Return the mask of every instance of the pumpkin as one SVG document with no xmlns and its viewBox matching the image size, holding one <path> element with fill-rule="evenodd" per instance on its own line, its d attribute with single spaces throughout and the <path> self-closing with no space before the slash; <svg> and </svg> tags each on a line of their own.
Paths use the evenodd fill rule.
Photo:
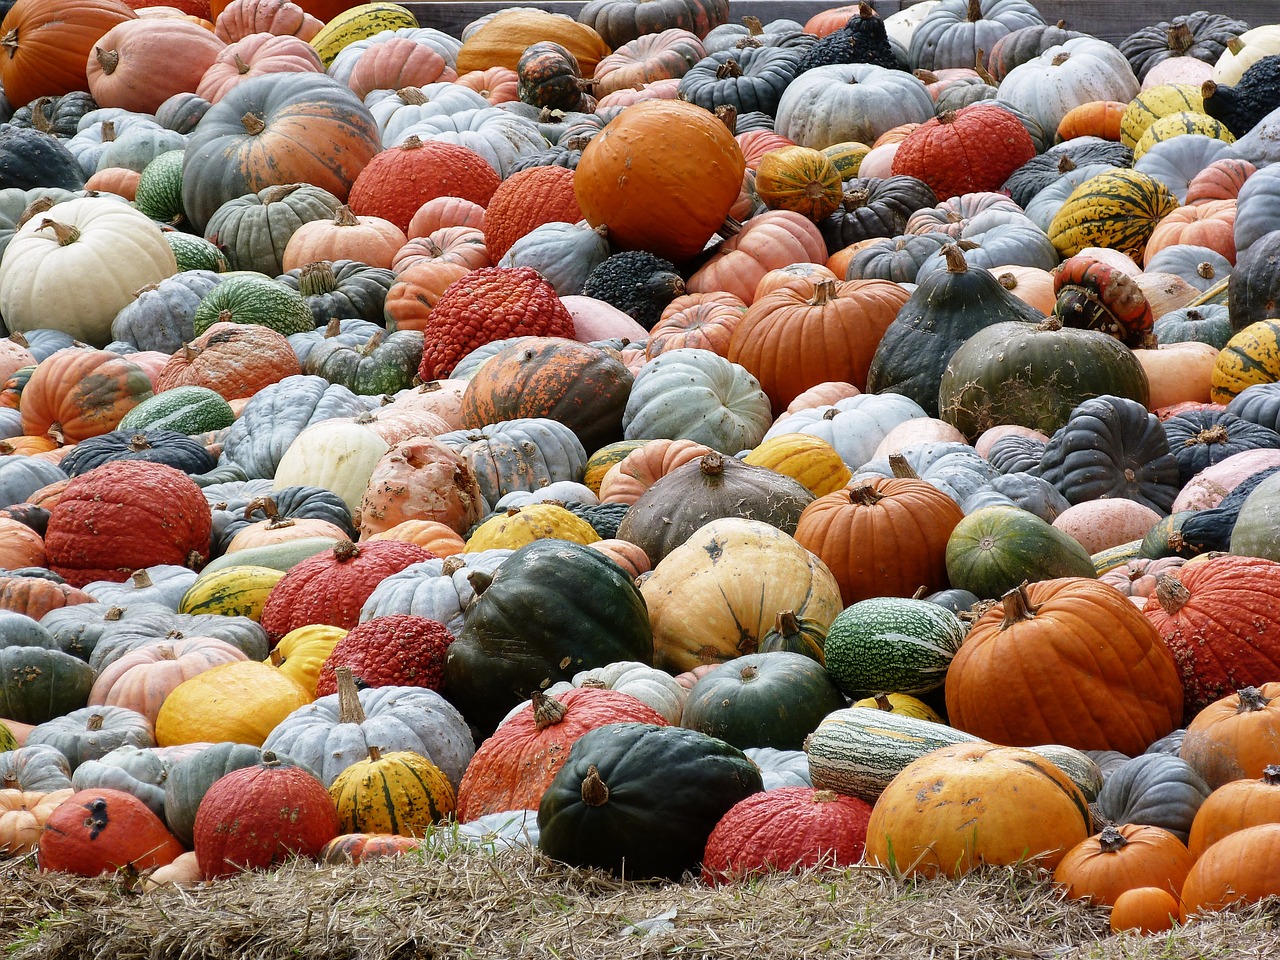
<svg viewBox="0 0 1280 960">
<path fill-rule="evenodd" d="M 85 82 L 85 65 L 95 43 L 116 24 L 137 18 L 132 9 L 117 0 L 47 0 L 39 3 L 24 2 L 6 17 L 6 55 L 0 63 L 0 83 L 13 103 L 26 104 L 41 96 L 56 96 L 83 89 Z"/>
<path fill-rule="evenodd" d="M 567 16 L 534 9 L 516 8 L 501 11 L 469 34 L 457 56 L 457 69 L 460 74 L 500 66 L 515 70 L 520 54 L 535 42 L 554 39 L 573 53 L 585 76 L 593 73 L 597 63 L 610 52 L 610 47 L 594 29 Z"/>
<path fill-rule="evenodd" d="M 742 462 L 755 466 L 762 466 L 802 483 L 816 498 L 835 492 L 847 484 L 852 475 L 833 447 L 819 438 L 797 433 L 780 435 L 763 442 L 744 458 Z"/>
<path fill-rule="evenodd" d="M 19 857 L 35 849 L 44 825 L 50 815 L 60 804 L 75 792 L 72 788 L 50 791 L 25 791 L 13 788 L 0 789 L 0 857 L 8 859 Z"/>
<path fill-rule="evenodd" d="M 434 824 L 449 817 L 455 807 L 453 786 L 442 772 L 425 757 L 406 751 L 394 751 L 384 754 L 375 746 L 370 746 L 368 760 L 357 761 L 341 773 L 329 788 L 329 794 L 338 813 L 341 831 L 405 835 L 425 835 Z"/>
<path fill-rule="evenodd" d="M 1180 891 L 1194 860 L 1183 843 L 1161 828 L 1134 824 L 1126 824 L 1119 826 L 1107 826 L 1098 834 L 1088 838 L 1069 850 L 1054 870 L 1054 882 L 1064 887 L 1066 896 L 1071 899 L 1085 899 L 1099 906 L 1113 906 L 1122 892 L 1141 887 L 1157 887 L 1174 894 Z"/>
<path fill-rule="evenodd" d="M 260 763 L 232 771 L 209 787 L 200 803 L 194 826 L 195 853 L 204 879 L 226 877 L 246 869 L 264 869 L 295 855 L 316 859 L 322 847 L 340 833 L 340 818 L 323 784 L 300 767 L 283 765 L 272 753 L 264 753 Z"/>
<path fill-rule="evenodd" d="M 1200 711 L 1188 725 L 1179 755 L 1196 770 L 1210 787 L 1215 789 L 1232 780 L 1259 778 L 1267 765 L 1274 763 L 1280 753 L 1280 725 L 1276 722 L 1280 713 L 1280 684 L 1270 682 L 1258 687 L 1245 687 L 1210 704 Z"/>
<path fill-rule="evenodd" d="M 201 77 L 225 46 L 224 42 L 196 23 L 181 18 L 158 22 L 141 22 L 135 19 L 118 23 L 97 40 L 87 59 L 87 80 L 89 90 L 100 107 L 120 107 L 137 113 L 154 113 L 171 95 L 195 90 Z"/>
<path fill-rule="evenodd" d="M 947 674 L 946 695 L 949 720 L 960 729 L 1002 744 L 1060 743 L 1080 749 L 1116 749 L 1133 756 L 1178 725 L 1182 715 L 1182 689 L 1173 657 L 1155 630 L 1132 603 L 1111 588 L 1086 578 L 1069 577 L 1018 586 L 975 622 Z M 996 676 L 1002 693 L 998 699 L 989 694 Z M 1014 672 L 1028 679 L 1025 684 L 1009 685 Z M 1083 670 L 1078 684 L 1065 681 L 1078 670 Z M 1036 687 L 1032 676 L 1048 679 L 1046 686 Z M 1084 728 L 1076 722 L 1085 715 L 1091 720 Z M 1117 657 L 1121 645 L 1130 652 Z"/>
<path fill-rule="evenodd" d="M 48 816 L 38 842 L 38 863 L 41 870 L 53 870 L 91 877 L 124 869 L 140 870 L 165 865 L 184 852 L 182 846 L 165 827 L 161 819 L 139 799 L 123 791 L 99 788 L 79 791 L 68 797 Z"/>
<path fill-rule="evenodd" d="M 162 746 L 208 741 L 228 741 L 260 746 L 277 724 L 297 708 L 311 702 L 313 696 L 297 681 L 267 664 L 250 661 L 233 661 L 203 671 L 177 685 L 163 701 L 156 718 L 157 743 Z"/>
<path fill-rule="evenodd" d="M 1179 916 L 1179 902 L 1175 895 L 1159 887 L 1139 887 L 1126 890 L 1118 895 L 1112 908 L 1110 919 L 1110 926 L 1113 933 L 1129 931 L 1145 935 L 1168 931 L 1176 924 Z"/>
<path fill-rule="evenodd" d="M 893 174 L 914 176 L 923 181 L 941 198 L 998 189 L 1012 173 L 1036 154 L 1030 136 L 1020 122 L 1007 111 L 983 104 L 975 104 L 953 112 L 948 111 L 922 124 L 906 137 L 893 159 Z"/>
<path fill-rule="evenodd" d="M 867 827 L 866 860 L 914 875 L 959 877 L 981 865 L 1011 865 L 1032 859 L 1048 868 L 1056 867 L 1068 851 L 1091 833 L 1090 811 L 1080 790 L 1049 761 L 1027 750 L 984 743 L 964 743 L 942 747 L 907 764 L 876 801 Z"/>
<path fill-rule="evenodd" d="M 126 707 L 143 715 L 154 726 L 161 705 L 165 699 L 179 684 L 202 671 L 217 665 L 247 659 L 244 653 L 230 644 L 213 638 L 190 637 L 170 643 L 159 643 L 137 649 L 115 661 L 96 678 L 89 699 L 91 705 L 110 705 Z"/>
<path fill-rule="evenodd" d="M 707 240 L 719 229 L 738 194 L 746 166 L 739 148 L 723 124 L 706 110 L 678 101 L 646 101 L 624 111 L 588 143 L 574 175 L 575 192 L 584 217 L 593 226 L 607 224 L 612 242 L 625 249 L 642 249 L 676 262 L 685 261 L 701 251 Z M 675 174 L 682 185 L 678 197 L 663 186 L 671 178 L 670 159 L 677 155 L 684 166 Z"/>
<path fill-rule="evenodd" d="M 1194 864 L 1181 891 L 1182 920 L 1234 905 L 1253 903 L 1276 894 L 1280 889 L 1280 875 L 1273 852 L 1280 841 L 1280 824 L 1270 823 L 1247 828 L 1231 834 L 1209 847 Z"/>
<path fill-rule="evenodd" d="M 1047 232 L 1056 249 L 1065 257 L 1072 256 L 1089 247 L 1104 247 L 1120 251 L 1140 260 L 1157 223 L 1179 206 L 1176 199 L 1162 182 L 1135 170 L 1112 170 L 1088 179 L 1075 188 L 1053 219 Z"/>
<path fill-rule="evenodd" d="M 422 842 L 421 838 L 387 834 L 359 834 L 340 834 L 324 846 L 318 855 L 319 863 L 333 865 L 346 864 L 355 865 L 365 861 L 397 856 L 421 849 Z"/>
</svg>

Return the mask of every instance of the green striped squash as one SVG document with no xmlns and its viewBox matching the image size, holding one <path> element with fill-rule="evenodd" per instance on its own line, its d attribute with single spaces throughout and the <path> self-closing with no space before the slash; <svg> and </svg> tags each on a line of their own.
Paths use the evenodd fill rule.
<svg viewBox="0 0 1280 960">
<path fill-rule="evenodd" d="M 229 403 L 220 395 L 208 388 L 199 386 L 180 386 L 154 395 L 129 411 L 120 421 L 118 430 L 158 429 L 169 430 L 192 435 L 229 427 L 235 421 L 235 415 Z"/>
<path fill-rule="evenodd" d="M 615 441 L 597 450 L 588 457 L 582 482 L 595 494 L 599 494 L 600 484 L 607 472 L 614 466 L 622 461 L 631 451 L 640 447 L 649 441 L 641 439 Z"/>
<path fill-rule="evenodd" d="M 1235 137 L 1222 122 L 1205 114 L 1192 111 L 1183 111 L 1163 117 L 1151 124 L 1133 149 L 1135 161 L 1139 159 L 1158 142 L 1166 141 L 1185 134 L 1198 134 L 1230 143 L 1234 142 Z"/>
<path fill-rule="evenodd" d="M 199 578 L 184 595 L 179 605 L 179 612 L 186 614 L 218 614 L 226 616 L 245 616 L 257 621 L 271 590 L 284 575 L 284 571 L 270 567 L 239 564 L 226 567 Z M 238 551 L 230 556 L 237 557 L 244 551 Z"/>
<path fill-rule="evenodd" d="M 847 180 L 857 177 L 862 161 L 870 151 L 870 146 L 854 141 L 847 141 L 828 146 L 821 151 L 831 160 L 842 180 Z"/>
<path fill-rule="evenodd" d="M 384 31 L 411 30 L 419 27 L 416 16 L 409 10 L 401 5 L 389 2 L 373 2 L 351 7 L 329 20 L 309 42 L 327 69 L 345 46 L 356 41 L 366 39 Z"/>
<path fill-rule="evenodd" d="M 228 567 L 239 566 L 258 566 L 287 571 L 301 561 L 322 551 L 332 549 L 336 541 L 325 537 L 310 537 L 286 541 L 281 543 L 243 549 L 218 557 L 203 568 L 197 583 Z"/>
<path fill-rule="evenodd" d="M 806 739 L 804 747 L 814 787 L 857 797 L 873 804 L 888 784 L 909 763 L 941 747 L 961 743 L 978 743 L 981 739 L 952 727 L 878 709 L 851 707 L 829 713 Z"/>
<path fill-rule="evenodd" d="M 209 241 L 196 235 L 174 231 L 163 234 L 173 252 L 180 271 L 201 269 L 219 273 L 228 272 L 229 264 L 221 249 Z"/>
<path fill-rule="evenodd" d="M 1034 582 L 1071 576 L 1096 578 L 1092 559 L 1078 541 L 1031 513 L 1015 506 L 995 505 L 976 510 L 964 517 L 953 530 L 946 549 L 946 565 L 948 578 L 953 587 L 968 590 L 983 599 L 998 599 L 1024 581 Z"/>
<path fill-rule="evenodd" d="M 140 174 L 136 189 L 134 204 L 136 208 L 157 222 L 179 229 L 189 223 L 182 202 L 182 176 L 185 149 L 176 149 L 163 152 L 147 163 Z"/>
<path fill-rule="evenodd" d="M 1094 566 L 1095 573 L 1100 577 L 1105 573 L 1121 566 L 1139 557 L 1143 539 L 1138 539 L 1106 549 L 1092 555 L 1091 559 Z"/>
<path fill-rule="evenodd" d="M 19 745 L 16 738 L 10 728 L 6 725 L 4 721 L 0 721 L 0 752 L 5 752 L 18 749 Z"/>
<path fill-rule="evenodd" d="M 1094 802 L 1103 784 L 1103 777 L 1101 769 L 1093 759 L 1083 752 L 1072 747 L 1058 744 L 1049 744 L 1025 748 L 1047 759 L 1062 771 L 1081 791 L 1089 803 Z"/>
<path fill-rule="evenodd" d="M 1121 120 L 1120 140 L 1122 144 L 1132 150 L 1153 123 L 1164 116 L 1187 111 L 1203 112 L 1203 99 L 1200 87 L 1192 84 L 1162 84 L 1142 92 L 1129 103 Z"/>
<path fill-rule="evenodd" d="M 263 275 L 245 271 L 230 274 L 201 300 L 195 312 L 193 324 L 195 334 L 199 336 L 215 323 L 223 321 L 264 326 L 286 336 L 313 331 L 316 325 L 308 304 L 299 293 Z"/>
<path fill-rule="evenodd" d="M 1051 222 L 1048 235 L 1061 257 L 1070 257 L 1089 247 L 1103 247 L 1117 250 L 1140 262 L 1151 234 L 1160 220 L 1179 206 L 1177 199 L 1161 181 L 1135 170 L 1117 168 L 1102 173 L 1083 182 L 1072 192 Z"/>
<path fill-rule="evenodd" d="M 947 670 L 966 633 L 965 626 L 954 613 L 939 605 L 922 600 L 896 597 L 875 597 L 855 603 L 838 614 L 827 631 L 824 647 L 826 669 L 843 693 L 854 700 L 881 692 L 917 694 L 936 689 L 944 683 Z"/>
<path fill-rule="evenodd" d="M 398 751 L 381 754 L 377 746 L 370 746 L 368 759 L 356 762 L 337 776 L 329 790 L 340 819 L 342 833 L 372 833 L 388 835 L 422 836 L 429 832 L 432 825 L 449 817 L 455 810 L 455 792 L 447 776 L 425 756 L 407 751 Z"/>
<path fill-rule="evenodd" d="M 1255 322 L 1236 333 L 1219 353 L 1211 374 L 1211 402 L 1226 404 L 1249 386 L 1280 381 L 1280 317 Z"/>
</svg>

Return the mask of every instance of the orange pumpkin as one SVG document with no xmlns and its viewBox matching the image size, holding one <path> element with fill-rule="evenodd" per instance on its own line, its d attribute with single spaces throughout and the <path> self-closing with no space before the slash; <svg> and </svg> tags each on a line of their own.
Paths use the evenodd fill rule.
<svg viewBox="0 0 1280 960">
<path fill-rule="evenodd" d="M 1243 779 L 1231 781 L 1214 790 L 1197 811 L 1189 833 L 1188 848 L 1193 858 L 1199 858 L 1207 849 L 1227 835 L 1243 829 L 1265 823 L 1280 823 L 1280 763 L 1265 766 L 1261 779 Z"/>
<path fill-rule="evenodd" d="M 513 67 L 492 66 L 485 69 L 475 69 L 462 74 L 456 82 L 460 85 L 480 94 L 492 105 L 516 101 L 518 97 L 518 75 Z"/>
<path fill-rule="evenodd" d="M 1247 687 L 1205 706 L 1188 725 L 1180 754 L 1213 789 L 1232 781 L 1261 777 L 1266 767 L 1280 760 L 1280 681 Z"/>
<path fill-rule="evenodd" d="M 180 386 L 203 386 L 213 390 L 229 400 L 252 396 L 264 387 L 302 372 L 296 356 L 286 337 L 261 325 L 216 322 L 200 336 L 174 353 L 158 377 L 158 390 L 163 391 Z"/>
<path fill-rule="evenodd" d="M 528 46 L 540 41 L 549 40 L 557 42 L 575 56 L 583 76 L 592 76 L 599 61 L 612 51 L 595 30 L 563 14 L 556 14 L 532 8 L 515 8 L 500 12 L 469 36 L 458 53 L 456 63 L 458 72 L 464 74 L 473 70 L 485 70 L 497 66 L 515 70 L 521 55 Z"/>
<path fill-rule="evenodd" d="M 1035 307 L 1047 316 L 1053 312 L 1057 299 L 1052 272 L 1043 269 L 1017 265 L 992 267 L 991 271 L 1005 289 L 1023 302 Z"/>
<path fill-rule="evenodd" d="M 1091 101 L 1072 108 L 1064 115 L 1057 129 L 1057 139 L 1062 141 L 1083 137 L 1096 137 L 1117 142 L 1121 140 L 1120 127 L 1129 103 L 1114 101 Z"/>
<path fill-rule="evenodd" d="M 709 447 L 688 439 L 655 439 L 634 450 L 607 471 L 600 484 L 599 497 L 602 503 L 621 503 L 634 504 L 647 489 L 671 471 L 712 451 Z"/>
<path fill-rule="evenodd" d="M 1111 906 L 1125 890 L 1143 887 L 1158 887 L 1172 894 L 1180 891 L 1193 862 L 1193 857 L 1179 839 L 1163 828 L 1132 823 L 1108 826 L 1098 834 L 1088 838 L 1069 850 L 1055 869 L 1054 881 L 1064 887 L 1067 898 L 1088 900 L 1096 905 Z"/>
<path fill-rule="evenodd" d="M 726 356 L 733 331 L 746 313 L 746 304 L 736 295 L 721 291 L 703 293 L 683 294 L 674 299 L 665 307 L 657 324 L 651 329 L 645 351 L 646 358 L 651 359 L 669 350 L 688 348 L 709 350 L 722 356 Z"/>
<path fill-rule="evenodd" d="M 47 563 L 43 540 L 39 533 L 17 520 L 6 517 L 0 517 L 0 569 L 15 569 L 27 567 L 45 567 Z"/>
<path fill-rule="evenodd" d="M 142 368 L 126 358 L 102 350 L 74 349 L 58 351 L 39 364 L 22 393 L 21 404 L 23 430 L 26 435 L 48 436 L 60 443 L 73 443 L 114 430 L 127 412 L 152 395 L 151 383 Z"/>
<path fill-rule="evenodd" d="M 1187 186 L 1185 204 L 1197 204 L 1222 200 L 1236 200 L 1245 181 L 1256 171 L 1256 167 L 1249 161 L 1235 158 L 1222 158 L 1210 164 L 1194 176 Z"/>
<path fill-rule="evenodd" d="M 135 199 L 137 186 L 141 176 L 140 172 L 121 167 L 109 167 L 98 170 L 85 182 L 85 189 L 105 193 L 113 193 L 131 202 Z"/>
<path fill-rule="evenodd" d="M 396 282 L 389 288 L 384 303 L 384 312 L 388 330 L 426 330 L 434 307 L 447 288 L 454 282 L 470 272 L 470 267 L 437 259 L 414 262 L 399 272 Z"/>
<path fill-rule="evenodd" d="M 71 605 L 96 602 L 94 597 L 77 588 L 40 577 L 33 577 L 0 575 L 0 611 L 14 612 L 38 620 L 51 610 Z"/>
<path fill-rule="evenodd" d="M 470 227 L 482 229 L 485 209 L 481 204 L 460 197 L 450 196 L 439 196 L 431 199 L 422 204 L 414 214 L 409 223 L 406 233 L 410 240 L 429 236 L 437 230 L 452 227 Z"/>
<path fill-rule="evenodd" d="M 1280 896 L 1280 823 L 1271 823 L 1250 827 L 1230 834 L 1208 848 L 1193 865 L 1181 892 L 1182 920 L 1233 905 L 1253 903 L 1267 897 Z"/>
<path fill-rule="evenodd" d="M 826 258 L 826 245 L 815 225 L 803 215 L 786 210 L 771 210 L 753 217 L 736 233 L 701 267 L 691 276 L 686 285 L 688 293 L 726 291 L 734 294 L 750 306 L 761 278 L 771 270 L 781 268 L 797 262 L 820 262 Z"/>
<path fill-rule="evenodd" d="M 465 544 L 462 535 L 446 524 L 438 521 L 415 519 L 408 519 L 369 536 L 368 540 L 390 539 L 411 542 L 442 558 L 462 553 Z"/>
<path fill-rule="evenodd" d="M 1110 916 L 1110 927 L 1113 933 L 1131 931 L 1144 935 L 1168 931 L 1176 924 L 1180 914 L 1178 898 L 1167 890 L 1156 887 L 1141 887 L 1125 891 L 1117 897 Z"/>
<path fill-rule="evenodd" d="M 377 267 L 390 268 L 397 252 L 407 241 L 407 237 L 394 223 L 377 216 L 357 216 L 344 204 L 339 209 L 332 220 L 314 220 L 303 224 L 290 236 L 282 256 L 282 268 L 285 272 L 319 261 L 351 260 Z"/>
<path fill-rule="evenodd" d="M 771 270 L 762 277 L 756 286 L 753 303 L 768 294 L 788 289 L 798 292 L 807 297 L 813 294 L 815 285 L 822 280 L 836 281 L 840 279 L 829 267 L 821 263 L 799 262 L 780 268 Z"/>
<path fill-rule="evenodd" d="M 1217 252 L 1234 264 L 1236 259 L 1234 228 L 1236 216 L 1236 199 L 1208 200 L 1179 207 L 1161 219 L 1153 231 L 1145 249 L 1144 264 L 1149 264 L 1156 254 L 1167 247 L 1185 245 L 1206 247 Z"/>
<path fill-rule="evenodd" d="M 471 270 L 491 266 L 491 258 L 482 229 L 476 226 L 460 225 L 439 228 L 427 235 L 409 239 L 396 251 L 390 267 L 398 274 L 419 263 L 447 263 L 459 265 Z"/>
<path fill-rule="evenodd" d="M 49 814 L 38 843 L 38 863 L 41 870 L 92 876 L 124 869 L 141 870 L 167 864 L 184 852 L 183 846 L 166 828 L 161 820 L 142 800 L 124 791 L 107 788 L 93 788 L 73 793 Z"/>
<path fill-rule="evenodd" d="M 13 5 L 5 16 L 3 43 L 6 55 L 0 58 L 0 86 L 11 104 L 26 104 L 41 96 L 57 96 L 85 88 L 86 63 L 99 39 L 119 23 L 136 19 L 134 11 L 120 0 L 22 0 Z"/>
</svg>

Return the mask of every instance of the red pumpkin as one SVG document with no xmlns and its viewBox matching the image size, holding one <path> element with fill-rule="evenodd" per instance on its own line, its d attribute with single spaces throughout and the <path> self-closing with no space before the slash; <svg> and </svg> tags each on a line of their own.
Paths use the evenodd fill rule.
<svg viewBox="0 0 1280 960">
<path fill-rule="evenodd" d="M 157 387 L 160 392 L 182 386 L 203 386 L 230 400 L 250 397 L 266 386 L 303 372 L 295 354 L 284 335 L 261 325 L 216 322 L 192 342 L 185 344 L 170 357 L 157 378 Z"/>
<path fill-rule="evenodd" d="M 405 230 L 416 212 L 425 202 L 441 197 L 459 197 L 486 207 L 501 183 L 499 176 L 483 157 L 466 147 L 439 141 L 423 141 L 411 135 L 401 144 L 381 151 L 362 169 L 352 185 L 348 205 L 355 214 L 382 217 Z"/>
<path fill-rule="evenodd" d="M 104 464 L 70 480 L 50 514 L 45 546 L 50 568 L 78 588 L 98 580 L 124 581 L 132 571 L 161 563 L 200 568 L 209 557 L 212 524 L 210 507 L 199 487 L 187 475 L 171 467 L 153 462 L 117 460 Z"/>
<path fill-rule="evenodd" d="M 857 797 L 843 796 L 832 791 L 798 786 L 759 792 L 738 802 L 720 819 L 707 840 L 702 876 L 706 883 L 727 882 L 755 872 L 788 871 L 817 865 L 846 866 L 860 862 L 864 851 L 867 826 L 872 810 L 871 805 Z"/>
<path fill-rule="evenodd" d="M 359 546 L 345 540 L 293 566 L 271 589 L 259 620 L 273 644 L 291 630 L 312 624 L 327 624 L 349 630 L 357 624 L 361 608 L 380 581 L 414 563 L 434 558 L 433 554 L 412 543 L 392 540 L 366 541 Z"/>
<path fill-rule="evenodd" d="M 285 766 L 268 751 L 259 764 L 235 770 L 214 782 L 200 802 L 194 826 L 194 846 L 201 873 L 206 880 L 230 876 L 244 869 L 266 869 L 297 855 L 315 860 L 325 845 L 339 835 L 340 821 L 335 807 L 323 783 L 298 766 Z"/>
<path fill-rule="evenodd" d="M 443 624 L 423 617 L 396 614 L 374 618 L 353 627 L 335 646 L 322 665 L 316 687 L 316 697 L 324 696 L 337 692 L 336 671 L 337 667 L 347 667 L 363 688 L 390 686 L 419 686 L 434 690 L 440 690 L 448 647 L 455 638 Z"/>
<path fill-rule="evenodd" d="M 161 820 L 142 800 L 124 791 L 106 788 L 94 788 L 73 793 L 49 815 L 39 839 L 37 861 L 41 869 L 91 876 L 127 869 L 140 871 L 168 864 L 184 852 L 183 846 L 166 828 Z"/>
<path fill-rule="evenodd" d="M 928 184 L 938 197 L 944 199 L 969 193 L 998 190 L 1013 172 L 1037 153 L 1025 126 L 1011 113 L 999 107 L 977 103 L 929 120 L 910 132 L 893 157 L 892 174 L 914 176 Z"/>
<path fill-rule="evenodd" d="M 494 192 L 485 211 L 483 225 L 486 246 L 493 261 L 497 262 L 516 241 L 540 225 L 553 222 L 577 223 L 582 217 L 574 190 L 574 171 L 560 166 L 537 166 L 511 174 Z"/>
<path fill-rule="evenodd" d="M 458 790 L 457 816 L 463 823 L 494 812 L 537 808 L 543 794 L 567 758 L 573 743 L 587 731 L 609 723 L 634 722 L 666 726 L 666 720 L 650 707 L 630 695 L 607 689 L 575 688 L 553 698 L 535 690 L 532 701 L 499 726 L 495 734 L 483 742 L 468 765 Z"/>
</svg>

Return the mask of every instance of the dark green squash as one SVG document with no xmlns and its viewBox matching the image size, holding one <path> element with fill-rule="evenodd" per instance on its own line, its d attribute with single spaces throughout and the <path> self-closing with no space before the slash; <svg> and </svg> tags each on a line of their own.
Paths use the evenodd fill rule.
<svg viewBox="0 0 1280 960">
<path fill-rule="evenodd" d="M 1165 420 L 1163 424 L 1171 450 L 1179 465 L 1180 481 L 1184 485 L 1205 468 L 1244 450 L 1280 448 L 1280 434 L 1271 428 L 1247 421 L 1229 412 L 1208 409 L 1188 411 Z"/>
<path fill-rule="evenodd" d="M 323 326 L 331 320 L 357 318 L 382 325 L 386 293 L 396 281 L 396 274 L 389 269 L 372 266 L 352 260 L 314 262 L 287 272 L 276 278 L 281 284 L 299 291 L 311 310 L 317 326 Z"/>
<path fill-rule="evenodd" d="M 832 254 L 856 242 L 877 237 L 892 238 L 903 235 L 907 221 L 915 211 L 937 205 L 938 199 L 928 185 L 914 176 L 897 175 L 884 178 L 855 178 L 844 181 L 842 206 L 834 213 L 818 222 L 819 229 L 827 245 L 828 253 Z"/>
<path fill-rule="evenodd" d="M 60 96 L 42 96 L 14 110 L 8 122 L 15 127 L 29 128 L 61 138 L 72 138 L 78 131 L 81 118 L 100 107 L 88 91 L 70 91 Z"/>
<path fill-rule="evenodd" d="M 59 650 L 41 647 L 11 646 L 0 649 L 0 716 L 23 723 L 37 725 L 84 707 L 87 703 L 95 674 L 86 662 Z"/>
<path fill-rule="evenodd" d="M 1277 316 L 1276 306 L 1280 301 L 1280 228 L 1262 235 L 1241 252 L 1228 281 L 1227 300 L 1232 328 L 1238 332 L 1251 324 Z"/>
<path fill-rule="evenodd" d="M 143 460 L 167 465 L 188 474 L 199 474 L 215 468 L 218 460 L 199 441 L 184 433 L 166 429 L 143 428 L 136 430 L 116 430 L 82 440 L 59 464 L 69 477 L 78 476 L 106 463 L 121 460 Z"/>
<path fill-rule="evenodd" d="M 769 115 L 775 115 L 785 87 L 798 75 L 802 51 L 797 48 L 760 45 L 736 48 L 708 55 L 688 70 L 680 80 L 677 96 L 712 111 L 721 106 L 731 106 L 740 114 L 756 111 Z"/>
<path fill-rule="evenodd" d="M 1245 136 L 1272 111 L 1280 107 L 1280 56 L 1271 55 L 1256 61 L 1247 68 L 1235 86 L 1217 83 L 1212 80 L 1204 81 L 1201 90 L 1205 113 L 1223 123 L 1236 139 Z"/>
<path fill-rule="evenodd" d="M 813 618 L 795 616 L 794 611 L 786 610 L 778 613 L 774 625 L 760 640 L 758 653 L 789 652 L 801 654 L 821 664 L 825 664 L 824 645 L 828 625 Z"/>
<path fill-rule="evenodd" d="M 520 548 L 504 562 L 486 586 L 478 573 L 471 580 L 479 597 L 469 610 L 458 638 L 448 648 L 443 691 L 474 727 L 486 734 L 491 733 L 510 709 L 528 698 L 529 692 L 562 680 L 569 682 L 576 673 L 620 661 L 653 662 L 653 639 L 647 608 L 641 593 L 622 568 L 599 552 L 564 540 L 541 539 Z"/>
<path fill-rule="evenodd" d="M 953 531 L 947 545 L 946 562 L 948 578 L 953 587 L 967 590 L 984 599 L 996 599 L 1023 583 L 1067 577 L 1097 578 L 1089 555 L 1078 541 L 1027 511 L 1016 507 L 992 506 L 979 509 L 963 518 Z"/>
<path fill-rule="evenodd" d="M 689 729 L 633 723 L 608 724 L 585 733 L 575 742 L 563 766 L 543 795 L 538 814 L 540 851 L 554 859 L 577 866 L 598 867 L 632 880 L 679 879 L 687 871 L 696 871 L 712 829 L 734 804 L 763 789 L 760 771 L 737 747 Z"/>
<path fill-rule="evenodd" d="M 1189 764 L 1178 756 L 1161 753 L 1144 753 L 1125 762 L 1107 776 L 1096 800 L 1096 810 L 1103 818 L 1119 825 L 1131 823 L 1161 827 L 1186 842 L 1196 813 L 1210 792 L 1210 788 Z"/>
<path fill-rule="evenodd" d="M 1015 423 L 1050 435 L 1067 422 L 1073 409 L 1086 399 L 1104 395 L 1124 396 L 1146 406 L 1150 395 L 1147 376 L 1133 352 L 1116 338 L 1097 331 L 1066 327 L 1054 316 L 1035 324 L 1015 322 L 994 324 L 973 334 L 952 355 L 941 378 L 938 390 L 939 415 L 966 435 L 971 442 L 992 426 Z"/>
<path fill-rule="evenodd" d="M 947 268 L 924 277 L 880 340 L 869 369 L 867 387 L 871 393 L 892 392 L 906 395 L 917 402 L 931 418 L 939 416 L 939 386 L 949 361 L 962 344 L 982 329 L 1007 321 L 1041 322 L 1045 316 L 1009 293 L 989 270 L 969 267 L 959 246 L 950 243 L 942 248 Z"/>
<path fill-rule="evenodd" d="M 26 190 L 39 187 L 53 187 L 77 191 L 85 185 L 85 175 L 80 163 L 60 139 L 54 136 L 34 129 L 6 126 L 0 130 L 0 189 L 15 188 Z"/>
<path fill-rule="evenodd" d="M 715 666 L 696 681 L 686 700 L 680 721 L 682 726 L 725 741 L 739 748 L 762 747 L 791 750 L 802 749 L 805 738 L 829 712 L 846 707 L 844 697 L 824 668 L 814 660 L 800 653 L 774 652 L 749 654 Z"/>
<path fill-rule="evenodd" d="M 310 351 L 303 367 L 304 373 L 320 376 L 332 383 L 341 384 L 357 395 L 391 395 L 412 385 L 422 359 L 423 345 L 423 332 L 415 330 L 403 330 L 388 334 L 380 330 L 362 344 L 346 343 L 341 335 L 320 340 Z"/>
</svg>

